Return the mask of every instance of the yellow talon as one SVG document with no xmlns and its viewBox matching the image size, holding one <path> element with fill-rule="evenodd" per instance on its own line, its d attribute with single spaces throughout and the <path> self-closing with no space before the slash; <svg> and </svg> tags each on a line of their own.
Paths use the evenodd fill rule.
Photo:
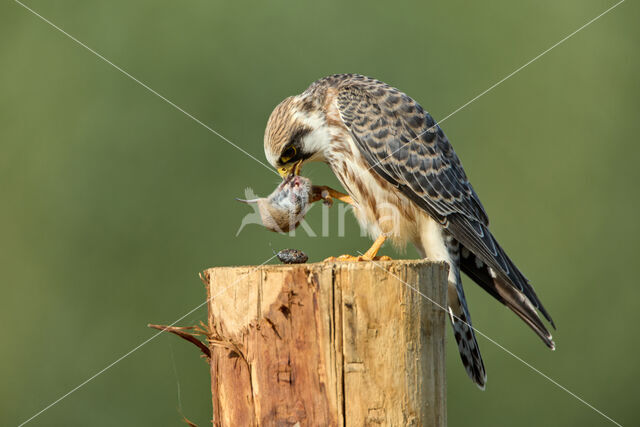
<svg viewBox="0 0 640 427">
<path fill-rule="evenodd" d="M 345 254 L 337 257 L 331 256 L 322 261 L 325 262 L 352 262 L 375 261 L 389 261 L 393 259 L 388 256 L 384 255 L 385 256 L 377 256 L 372 258 L 368 258 L 362 255 L 357 256 Z"/>
<path fill-rule="evenodd" d="M 325 259 L 324 262 L 329 262 L 344 261 L 348 262 L 371 261 L 388 261 L 392 259 L 387 256 L 376 256 L 378 251 L 386 240 L 386 235 L 380 235 L 375 241 L 369 250 L 363 255 L 356 256 L 350 255 L 342 255 L 338 257 L 330 257 Z"/>
</svg>

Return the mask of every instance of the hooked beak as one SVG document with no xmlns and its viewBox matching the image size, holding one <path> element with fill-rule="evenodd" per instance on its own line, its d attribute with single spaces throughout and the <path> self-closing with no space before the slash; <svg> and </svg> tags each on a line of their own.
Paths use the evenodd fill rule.
<svg viewBox="0 0 640 427">
<path fill-rule="evenodd" d="M 278 168 L 278 172 L 281 176 L 283 179 L 290 175 L 299 175 L 300 170 L 302 165 L 302 160 L 299 161 L 294 163 L 293 163 L 285 165 L 282 167 Z"/>
</svg>

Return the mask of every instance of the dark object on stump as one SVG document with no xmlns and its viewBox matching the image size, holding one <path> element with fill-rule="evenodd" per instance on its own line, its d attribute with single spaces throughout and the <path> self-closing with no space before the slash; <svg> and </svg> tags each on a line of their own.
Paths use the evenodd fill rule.
<svg viewBox="0 0 640 427">
<path fill-rule="evenodd" d="M 277 258 L 284 264 L 302 264 L 308 262 L 308 256 L 303 252 L 299 250 L 295 249 L 283 249 L 276 254 Z"/>
</svg>

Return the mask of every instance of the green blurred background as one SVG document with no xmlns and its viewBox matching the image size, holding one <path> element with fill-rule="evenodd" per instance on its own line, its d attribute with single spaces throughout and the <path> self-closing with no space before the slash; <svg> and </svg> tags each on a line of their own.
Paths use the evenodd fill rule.
<svg viewBox="0 0 640 427">
<path fill-rule="evenodd" d="M 235 236 L 248 207 L 234 201 L 249 185 L 259 194 L 268 194 L 279 181 L 276 176 L 11 0 L 0 5 L 0 239 L 1 281 L 0 425 L 17 425 L 155 334 L 146 323 L 170 323 L 202 302 L 206 293 L 196 273 L 211 266 L 263 263 L 275 248 L 293 247 L 305 250 L 312 260 L 366 249 L 369 243 L 349 216 L 346 238 L 336 237 L 337 208 L 331 211 L 331 237 L 280 236 L 252 224 Z M 619 422 L 631 426 L 638 419 L 637 385 L 640 378 L 638 319 L 639 167 L 640 102 L 638 4 L 628 1 L 445 122 L 444 127 L 492 218 L 492 230 L 533 284 L 557 323 L 557 351 L 551 353 L 516 317 L 467 280 L 467 293 L 476 327 Z M 300 92 L 316 79 L 336 72 L 356 72 L 374 76 L 407 92 L 440 119 L 615 3 L 603 0 L 463 2 L 333 2 L 112 1 L 108 2 L 30 0 L 27 5 L 263 161 L 262 134 L 271 109 L 286 96 Z M 29 425 L 181 425 L 181 413 L 200 425 L 208 425 L 211 415 L 208 369 L 193 347 L 165 333 L 145 345 L 32 421 Z M 478 338 L 490 379 L 483 393 L 467 379 L 450 336 L 448 342 L 448 413 L 450 426 L 539 425 L 607 425 L 604 418 L 482 337 Z M 312 165 L 303 171 L 316 182 L 339 186 L 325 165 Z M 315 207 L 307 217 L 315 231 L 321 227 L 321 210 Z M 204 307 L 179 323 L 188 326 L 206 318 Z M 412 247 L 402 255 L 385 246 L 385 255 L 417 257 Z"/>
</svg>

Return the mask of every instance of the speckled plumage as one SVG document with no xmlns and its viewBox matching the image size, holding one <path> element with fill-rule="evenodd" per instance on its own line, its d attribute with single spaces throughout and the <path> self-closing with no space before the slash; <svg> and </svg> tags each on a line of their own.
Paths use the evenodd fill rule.
<svg viewBox="0 0 640 427">
<path fill-rule="evenodd" d="M 484 387 L 486 375 L 471 323 L 460 276 L 460 269 L 497 299 L 508 306 L 532 328 L 550 348 L 555 348 L 551 336 L 538 315 L 536 308 L 553 324 L 528 281 L 508 257 L 490 232 L 488 216 L 466 175 L 459 159 L 441 128 L 419 104 L 402 92 L 378 80 L 354 74 L 328 76 L 315 82 L 302 94 L 285 99 L 271 114 L 265 134 L 265 152 L 268 160 L 276 167 L 282 167 L 281 154 L 289 147 L 296 147 L 296 161 L 324 161 L 329 165 L 354 201 L 354 211 L 359 221 L 375 237 L 384 233 L 399 246 L 411 241 L 425 257 L 446 261 L 450 265 L 449 312 L 462 359 L 469 375 L 480 387 Z"/>
</svg>

